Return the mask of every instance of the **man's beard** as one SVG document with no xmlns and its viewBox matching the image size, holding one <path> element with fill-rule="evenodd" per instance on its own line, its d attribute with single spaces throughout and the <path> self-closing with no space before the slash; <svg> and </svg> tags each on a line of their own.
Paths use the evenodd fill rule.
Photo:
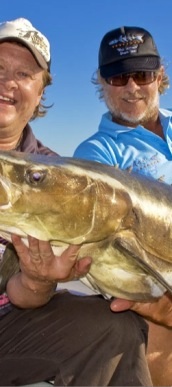
<svg viewBox="0 0 172 387">
<path fill-rule="evenodd" d="M 120 122 L 129 125 L 133 126 L 142 125 L 144 126 L 144 124 L 152 119 L 157 116 L 157 111 L 159 107 L 159 97 L 158 93 L 155 95 L 150 104 L 148 104 L 142 112 L 133 114 L 132 109 L 132 104 L 131 107 L 131 113 L 124 112 L 117 108 L 116 107 L 112 99 L 109 95 L 105 93 L 104 98 L 106 104 L 111 114 L 114 121 Z"/>
</svg>

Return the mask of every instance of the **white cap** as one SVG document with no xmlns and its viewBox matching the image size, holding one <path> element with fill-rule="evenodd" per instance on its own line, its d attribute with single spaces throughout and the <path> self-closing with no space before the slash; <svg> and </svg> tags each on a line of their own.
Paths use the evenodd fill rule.
<svg viewBox="0 0 172 387">
<path fill-rule="evenodd" d="M 9 41 L 7 40 L 18 41 L 25 45 L 30 50 L 40 66 L 44 69 L 50 70 L 50 46 L 49 42 L 45 36 L 39 31 L 35 28 L 33 26 L 29 20 L 22 18 L 18 18 L 18 19 L 1 23 L 0 24 L 0 43 L 3 41 Z"/>
</svg>

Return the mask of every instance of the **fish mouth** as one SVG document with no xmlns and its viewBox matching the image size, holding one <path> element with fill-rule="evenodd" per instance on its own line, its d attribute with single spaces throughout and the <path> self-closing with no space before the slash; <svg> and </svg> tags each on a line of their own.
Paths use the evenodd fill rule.
<svg viewBox="0 0 172 387">
<path fill-rule="evenodd" d="M 7 180 L 9 179 L 4 179 L 3 176 L 0 175 L 0 210 L 5 210 L 11 208 L 12 206 L 18 199 L 21 195 L 21 191 L 18 187 L 18 186 L 14 184 L 12 185 L 10 181 Z"/>
</svg>

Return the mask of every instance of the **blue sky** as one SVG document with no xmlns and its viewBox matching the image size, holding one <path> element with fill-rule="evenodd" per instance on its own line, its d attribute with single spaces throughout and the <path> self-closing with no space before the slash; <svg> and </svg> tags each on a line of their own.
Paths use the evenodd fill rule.
<svg viewBox="0 0 172 387">
<path fill-rule="evenodd" d="M 172 80 L 172 33 L 171 26 L 172 0 L 124 0 L 120 1 L 114 0 L 31 0 L 27 1 L 19 0 L 7 0 L 1 7 L 1 14 L 0 21 L 10 20 L 20 17 L 24 17 L 30 20 L 34 26 L 47 36 L 51 44 L 52 63 L 51 70 L 53 78 L 53 85 L 46 89 L 46 105 L 54 104 L 45 118 L 34 121 L 32 125 L 35 134 L 43 142 L 63 156 L 72 156 L 74 150 L 81 141 L 96 131 L 102 114 L 107 110 L 104 103 L 99 101 L 94 86 L 91 82 L 91 76 L 96 69 L 99 45 L 104 34 L 110 30 L 123 25 L 138 26 L 148 29 L 153 35 L 162 58 L 167 66 L 167 72 Z M 172 107 L 172 90 L 169 88 L 166 95 L 161 97 L 161 107 Z"/>
</svg>

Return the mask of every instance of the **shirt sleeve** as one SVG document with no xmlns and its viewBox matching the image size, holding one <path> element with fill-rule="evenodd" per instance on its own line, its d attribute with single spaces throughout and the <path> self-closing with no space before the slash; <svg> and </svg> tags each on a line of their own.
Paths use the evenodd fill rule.
<svg viewBox="0 0 172 387">
<path fill-rule="evenodd" d="M 74 153 L 73 157 L 76 158 L 90 160 L 109 165 L 113 165 L 113 166 L 117 164 L 116 156 L 115 156 L 114 151 L 112 156 L 112 154 L 108 148 L 103 143 L 96 139 L 91 139 L 83 142 L 77 147 Z"/>
</svg>

